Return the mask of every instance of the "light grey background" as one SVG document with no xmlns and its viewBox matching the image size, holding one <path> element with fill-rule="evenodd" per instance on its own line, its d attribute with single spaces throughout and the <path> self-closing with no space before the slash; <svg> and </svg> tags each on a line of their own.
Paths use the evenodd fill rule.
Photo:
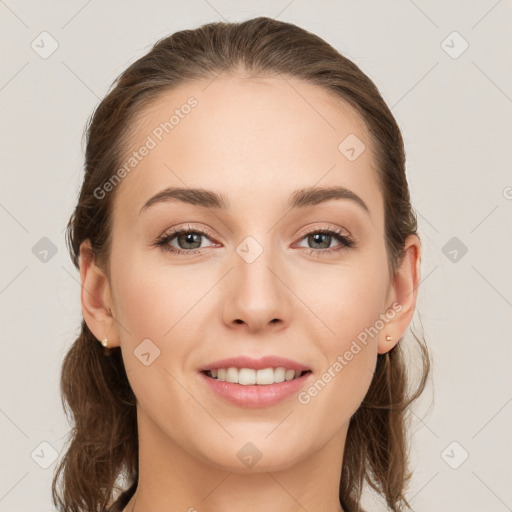
<svg viewBox="0 0 512 512">
<path fill-rule="evenodd" d="M 433 382 L 414 409 L 411 443 L 414 473 L 408 496 L 416 511 L 497 512 L 512 510 L 512 378 L 511 374 L 512 242 L 512 177 L 510 152 L 512 140 L 512 1 L 315 1 L 298 0 L 237 2 L 216 0 L 125 2 L 89 0 L 43 2 L 0 0 L 0 41 L 2 52 L 0 87 L 2 157 L 1 161 L 0 212 L 1 237 L 0 300 L 2 356 L 0 360 L 0 512 L 51 512 L 50 485 L 56 463 L 52 457 L 61 451 L 69 428 L 60 403 L 58 380 L 62 358 L 77 335 L 81 317 L 79 276 L 70 261 L 64 242 L 64 228 L 72 211 L 82 176 L 82 131 L 87 119 L 118 73 L 143 54 L 160 36 L 221 19 L 232 21 L 264 15 L 295 23 L 321 36 L 354 61 L 375 81 L 403 130 L 408 160 L 408 177 L 424 246 L 423 277 L 418 306 L 434 361 Z M 54 53 L 43 59 L 39 53 L 51 49 L 51 38 L 39 35 L 45 30 L 59 45 Z M 44 236 L 56 246 L 56 254 L 44 253 Z"/>
</svg>

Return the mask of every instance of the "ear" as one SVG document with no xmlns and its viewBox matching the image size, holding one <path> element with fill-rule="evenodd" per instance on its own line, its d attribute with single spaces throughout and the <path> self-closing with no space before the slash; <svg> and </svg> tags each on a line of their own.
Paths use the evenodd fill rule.
<svg viewBox="0 0 512 512">
<path fill-rule="evenodd" d="M 386 302 L 388 306 L 385 313 L 388 319 L 384 328 L 380 333 L 378 341 L 378 353 L 383 354 L 392 349 L 400 340 L 404 335 L 412 320 L 414 313 L 419 285 L 421 277 L 421 243 L 417 235 L 409 235 L 406 239 L 402 258 L 395 274 L 392 278 Z M 388 336 L 392 336 L 390 342 L 385 338 Z"/>
<path fill-rule="evenodd" d="M 87 325 L 96 338 L 101 341 L 107 336 L 109 348 L 119 345 L 115 320 L 112 314 L 113 306 L 110 285 L 106 276 L 102 270 L 95 264 L 92 247 L 89 238 L 80 245 L 79 261 L 81 281 L 81 300 L 83 316 Z"/>
</svg>

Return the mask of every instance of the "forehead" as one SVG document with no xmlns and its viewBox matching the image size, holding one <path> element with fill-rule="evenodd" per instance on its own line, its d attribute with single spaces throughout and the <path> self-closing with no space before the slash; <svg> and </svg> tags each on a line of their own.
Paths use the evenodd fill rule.
<svg viewBox="0 0 512 512">
<path fill-rule="evenodd" d="M 132 126 L 130 140 L 131 151 L 137 151 L 144 146 L 150 148 L 121 182 L 116 193 L 116 202 L 120 208 L 139 210 L 147 198 L 168 186 L 195 187 L 222 191 L 228 198 L 243 195 L 270 201 L 280 190 L 286 200 L 290 192 L 300 187 L 342 185 L 367 198 L 369 203 L 380 202 L 368 130 L 358 113 L 347 103 L 323 88 L 294 78 L 280 76 L 249 78 L 222 75 L 207 81 L 187 83 L 164 93 L 138 114 Z M 359 154 L 354 160 L 352 146 Z"/>
</svg>

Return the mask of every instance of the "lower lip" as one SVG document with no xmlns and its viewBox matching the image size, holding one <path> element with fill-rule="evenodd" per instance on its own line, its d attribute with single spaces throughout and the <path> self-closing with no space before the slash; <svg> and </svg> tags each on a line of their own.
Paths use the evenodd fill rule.
<svg viewBox="0 0 512 512">
<path fill-rule="evenodd" d="M 209 377 L 204 373 L 200 372 L 200 376 L 215 394 L 240 407 L 251 408 L 262 408 L 275 405 L 295 394 L 301 390 L 312 375 L 311 371 L 298 378 L 288 381 L 266 385 L 243 385 L 222 381 Z"/>
</svg>

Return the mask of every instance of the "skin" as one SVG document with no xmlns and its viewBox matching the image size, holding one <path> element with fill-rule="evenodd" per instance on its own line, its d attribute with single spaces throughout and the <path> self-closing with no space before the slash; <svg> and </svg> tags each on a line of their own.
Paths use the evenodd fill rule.
<svg viewBox="0 0 512 512">
<path fill-rule="evenodd" d="M 386 353 L 403 336 L 412 319 L 420 276 L 420 241 L 414 234 L 407 238 L 404 257 L 396 275 L 390 273 L 385 249 L 383 197 L 378 187 L 370 140 L 365 125 L 350 106 L 319 87 L 294 79 L 221 76 L 210 83 L 189 83 L 164 95 L 143 112 L 135 126 L 133 148 L 138 148 L 155 127 L 194 95 L 199 103 L 115 189 L 110 281 L 92 259 L 88 240 L 81 245 L 82 312 L 89 328 L 100 341 L 107 335 L 111 348 L 120 345 L 129 380 L 137 398 L 140 474 L 138 490 L 124 512 L 152 512 L 164 510 L 296 512 L 306 510 L 340 511 L 338 488 L 348 422 L 362 401 L 370 385 L 378 353 Z M 214 360 L 237 355 L 280 355 L 307 364 L 312 370 L 311 385 L 348 349 L 355 338 L 396 303 L 403 307 L 306 406 L 299 403 L 295 395 L 272 407 L 244 410 L 214 395 L 199 379 L 199 367 Z M 168 186 L 198 187 L 223 193 L 231 207 L 224 211 L 174 201 L 156 204 L 138 214 L 147 199 Z M 359 195 L 369 207 L 369 214 L 352 200 L 342 199 L 288 211 L 287 198 L 297 188 L 313 186 L 343 185 Z M 213 235 L 196 239 L 202 241 L 198 254 L 174 255 L 152 244 L 171 227 L 205 228 Z M 319 232 L 324 228 L 340 228 L 357 242 L 355 247 L 322 255 L 323 247 L 340 247 L 337 238 L 314 241 L 305 234 Z M 352 163 L 337 148 L 347 134 L 356 134 L 367 149 Z M 240 257 L 235 248 L 249 235 L 261 245 L 263 253 L 250 264 Z M 160 349 L 160 356 L 146 367 L 133 353 L 144 339 L 149 339 Z M 263 454 L 254 467 L 243 466 L 236 453 L 249 441 Z M 171 244 L 186 251 L 193 243 L 175 237 Z"/>
</svg>

